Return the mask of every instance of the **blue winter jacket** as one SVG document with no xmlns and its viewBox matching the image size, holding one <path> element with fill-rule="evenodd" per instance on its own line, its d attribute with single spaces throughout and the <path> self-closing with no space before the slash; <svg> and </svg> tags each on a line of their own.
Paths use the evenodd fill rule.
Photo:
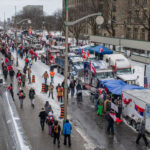
<svg viewBox="0 0 150 150">
<path fill-rule="evenodd" d="M 72 127 L 71 123 L 67 122 L 69 123 L 66 122 L 64 125 L 64 127 L 63 134 L 66 135 L 70 135 L 71 133 Z"/>
</svg>

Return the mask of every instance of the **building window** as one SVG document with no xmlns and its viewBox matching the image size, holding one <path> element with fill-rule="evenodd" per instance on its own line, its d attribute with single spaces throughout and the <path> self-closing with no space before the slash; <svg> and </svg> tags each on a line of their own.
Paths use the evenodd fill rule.
<svg viewBox="0 0 150 150">
<path fill-rule="evenodd" d="M 147 14 L 147 10 L 143 10 L 143 22 L 145 22 L 147 18 L 146 16 Z"/>
<path fill-rule="evenodd" d="M 135 28 L 133 30 L 133 39 L 138 39 L 138 30 L 139 29 Z"/>
<path fill-rule="evenodd" d="M 128 17 L 128 24 L 131 24 L 131 13 Z"/>
<path fill-rule="evenodd" d="M 114 4 L 112 7 L 113 12 L 116 12 L 116 6 Z"/>
<path fill-rule="evenodd" d="M 132 8 L 132 0 L 128 0 L 129 9 L 130 8 Z"/>
<path fill-rule="evenodd" d="M 126 38 L 129 39 L 131 39 L 131 28 L 127 28 Z"/>
<path fill-rule="evenodd" d="M 141 38 L 140 39 L 144 41 L 145 39 L 145 29 L 143 29 L 145 28 L 141 29 Z"/>
<path fill-rule="evenodd" d="M 138 5 L 139 5 L 139 0 L 135 0 L 135 4 Z"/>
<path fill-rule="evenodd" d="M 139 22 L 139 10 L 136 10 L 135 13 L 135 18 L 134 18 L 136 23 Z"/>
<path fill-rule="evenodd" d="M 143 0 L 143 4 L 144 6 L 147 5 L 147 0 Z"/>
</svg>

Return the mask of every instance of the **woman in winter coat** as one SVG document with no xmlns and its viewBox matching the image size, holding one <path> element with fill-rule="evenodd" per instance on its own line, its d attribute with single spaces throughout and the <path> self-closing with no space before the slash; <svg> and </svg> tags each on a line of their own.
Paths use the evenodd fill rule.
<svg viewBox="0 0 150 150">
<path fill-rule="evenodd" d="M 53 114 L 54 113 L 50 112 L 49 111 L 47 119 L 47 123 L 49 128 L 49 135 L 52 136 L 52 131 L 54 120 Z"/>
<path fill-rule="evenodd" d="M 48 88 L 49 92 L 49 96 L 48 96 L 49 98 L 51 94 L 52 95 L 52 99 L 54 99 L 53 95 L 53 91 L 54 87 L 52 83 L 51 82 Z"/>
<path fill-rule="evenodd" d="M 63 93 L 63 89 L 60 85 L 59 83 L 57 87 L 56 87 L 58 95 L 58 101 L 61 101 L 62 103 Z"/>
<path fill-rule="evenodd" d="M 31 105 L 34 109 L 34 101 L 35 95 L 35 91 L 32 87 L 29 91 L 29 97 L 31 101 Z"/>
</svg>

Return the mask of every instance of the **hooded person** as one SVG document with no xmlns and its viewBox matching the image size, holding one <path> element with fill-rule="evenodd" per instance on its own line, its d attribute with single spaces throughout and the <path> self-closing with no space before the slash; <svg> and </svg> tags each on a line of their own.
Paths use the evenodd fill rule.
<svg viewBox="0 0 150 150">
<path fill-rule="evenodd" d="M 53 112 L 52 108 L 51 107 L 51 106 L 47 100 L 45 104 L 46 105 L 44 105 L 46 113 L 48 114 L 49 112 Z"/>
</svg>

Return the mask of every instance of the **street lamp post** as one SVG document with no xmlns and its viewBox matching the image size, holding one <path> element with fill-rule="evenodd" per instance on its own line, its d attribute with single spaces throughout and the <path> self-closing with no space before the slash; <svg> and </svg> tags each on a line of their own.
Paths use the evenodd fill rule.
<svg viewBox="0 0 150 150">
<path fill-rule="evenodd" d="M 97 13 L 91 14 L 87 16 L 84 17 L 72 22 L 68 22 L 68 11 L 69 9 L 68 4 L 68 0 L 66 0 L 66 20 L 65 24 L 66 28 L 65 43 L 66 48 L 65 55 L 65 74 L 64 89 L 65 89 L 64 94 L 65 94 L 64 97 L 64 118 L 66 121 L 67 117 L 67 111 L 68 95 L 68 85 L 67 81 L 68 77 L 68 30 L 69 32 L 68 27 L 71 26 L 72 26 L 90 17 L 97 16 L 99 16 L 96 19 L 96 23 L 100 25 L 103 24 L 104 20 L 104 18 L 100 15 L 102 15 L 101 13 Z"/>
</svg>

